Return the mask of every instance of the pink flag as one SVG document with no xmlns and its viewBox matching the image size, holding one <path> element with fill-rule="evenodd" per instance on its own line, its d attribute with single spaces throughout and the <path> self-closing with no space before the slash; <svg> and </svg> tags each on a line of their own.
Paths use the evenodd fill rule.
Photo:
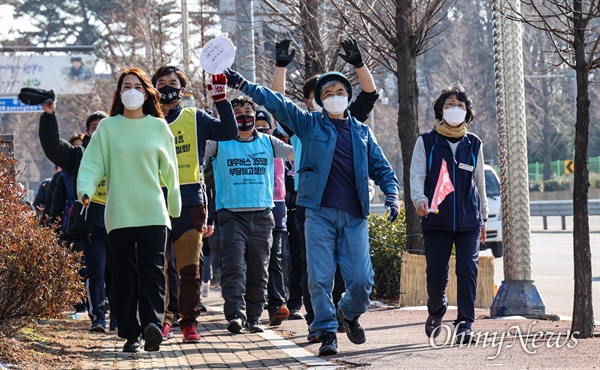
<svg viewBox="0 0 600 370">
<path fill-rule="evenodd" d="M 439 175 L 437 184 L 435 190 L 430 208 L 430 212 L 434 213 L 438 213 L 438 207 L 440 203 L 444 200 L 446 196 L 455 190 L 450 178 L 447 167 L 447 162 L 443 158 L 442 163 Z"/>
</svg>

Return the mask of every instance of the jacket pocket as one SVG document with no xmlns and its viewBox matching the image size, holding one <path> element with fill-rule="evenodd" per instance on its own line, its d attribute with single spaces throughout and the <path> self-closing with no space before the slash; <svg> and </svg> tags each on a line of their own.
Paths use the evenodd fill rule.
<svg viewBox="0 0 600 370">
<path fill-rule="evenodd" d="M 317 185 L 319 182 L 319 171 L 311 166 L 304 166 L 297 170 L 298 180 L 298 197 L 312 200 L 316 202 L 316 193 Z"/>
</svg>

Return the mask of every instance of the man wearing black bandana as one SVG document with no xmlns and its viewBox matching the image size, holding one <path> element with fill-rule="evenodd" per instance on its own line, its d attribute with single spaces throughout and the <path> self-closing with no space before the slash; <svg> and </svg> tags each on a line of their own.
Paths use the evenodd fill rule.
<svg viewBox="0 0 600 370">
<path fill-rule="evenodd" d="M 215 207 L 218 213 L 220 236 L 219 241 L 221 249 L 221 290 L 224 301 L 224 314 L 228 322 L 227 330 L 235 334 L 240 333 L 244 327 L 251 333 L 264 332 L 260 319 L 266 302 L 268 278 L 268 270 L 273 239 L 272 233 L 275 223 L 272 211 L 274 207 L 274 180 L 275 158 L 293 159 L 292 147 L 273 136 L 264 134 L 255 129 L 256 104 L 248 97 L 240 96 L 231 101 L 238 124 L 239 135 L 236 140 L 218 143 L 211 141 L 206 144 L 205 159 L 213 163 L 216 192 Z"/>
<path fill-rule="evenodd" d="M 206 140 L 225 141 L 235 139 L 238 134 L 237 125 L 231 104 L 226 98 L 226 78 L 223 74 L 212 76 L 212 83 L 208 87 L 219 113 L 220 120 L 194 107 L 184 107 L 181 101 L 187 82 L 186 76 L 178 67 L 166 66 L 158 69 L 152 77 L 152 82 L 161 94 L 161 108 L 175 138 L 181 190 L 182 208 L 180 217 L 172 220 L 171 240 L 174 247 L 177 269 L 179 276 L 179 289 L 178 308 L 181 319 L 180 324 L 185 342 L 200 342 L 200 337 L 196 329 L 196 320 L 200 313 L 200 294 L 201 278 L 200 264 L 202 237 L 208 237 L 206 223 L 205 195 L 199 174 L 202 170 Z M 167 310 L 163 327 L 163 339 L 166 340 L 173 337 L 172 328 L 174 318 L 172 313 Z"/>
</svg>

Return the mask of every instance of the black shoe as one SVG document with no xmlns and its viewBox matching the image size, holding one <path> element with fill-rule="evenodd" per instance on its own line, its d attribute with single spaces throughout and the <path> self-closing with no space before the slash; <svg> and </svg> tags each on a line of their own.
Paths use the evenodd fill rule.
<svg viewBox="0 0 600 370">
<path fill-rule="evenodd" d="M 250 333 L 255 333 L 264 332 L 264 326 L 258 321 L 248 321 L 246 325 L 247 328 Z"/>
<path fill-rule="evenodd" d="M 201 303 L 200 304 L 200 311 L 203 312 L 207 312 L 207 309 L 205 305 Z"/>
<path fill-rule="evenodd" d="M 441 329 L 438 328 L 440 328 L 442 323 L 443 317 L 435 317 L 431 315 L 429 315 L 426 321 L 425 326 L 425 332 L 427 336 L 431 338 L 433 333 L 433 338 L 435 338 L 440 335 Z"/>
<path fill-rule="evenodd" d="M 304 315 L 297 309 L 292 309 L 288 311 L 290 311 L 290 316 L 289 314 L 288 320 L 297 320 L 304 319 Z"/>
<path fill-rule="evenodd" d="M 456 339 L 455 343 L 461 345 L 467 345 L 472 342 L 474 338 L 473 339 L 472 329 L 468 328 L 456 333 Z"/>
<path fill-rule="evenodd" d="M 140 348 L 140 338 L 136 338 L 132 339 L 127 339 L 127 340 L 123 347 L 123 352 L 129 352 L 134 353 L 139 352 Z"/>
<path fill-rule="evenodd" d="M 158 325 L 151 323 L 145 328 L 144 333 L 144 350 L 149 352 L 150 351 L 157 351 L 160 349 L 160 345 L 163 339 L 162 336 L 162 332 Z"/>
<path fill-rule="evenodd" d="M 235 318 L 231 320 L 230 320 L 228 325 L 227 328 L 228 331 L 235 334 L 240 333 L 242 329 L 242 320 L 239 318 Z"/>
<path fill-rule="evenodd" d="M 337 345 L 337 341 L 336 334 L 331 332 L 324 332 L 319 338 L 322 344 L 319 349 L 319 356 L 334 355 L 338 353 Z"/>
<path fill-rule="evenodd" d="M 341 311 L 340 307 L 338 307 L 337 312 L 338 317 L 344 324 L 346 328 L 346 334 L 348 338 L 352 343 L 357 344 L 361 344 L 365 343 L 366 339 L 364 330 L 361 326 L 358 320 L 359 316 L 356 317 L 352 320 L 347 320 L 343 315 Z"/>
<path fill-rule="evenodd" d="M 174 318 L 172 327 L 178 327 L 180 326 L 179 321 L 177 318 L 177 315 L 175 315 L 175 318 Z"/>
</svg>

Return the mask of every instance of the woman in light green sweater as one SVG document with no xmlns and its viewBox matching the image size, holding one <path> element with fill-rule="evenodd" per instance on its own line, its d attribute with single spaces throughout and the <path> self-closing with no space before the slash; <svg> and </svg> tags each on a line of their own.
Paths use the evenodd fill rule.
<svg viewBox="0 0 600 370">
<path fill-rule="evenodd" d="M 144 350 L 149 351 L 158 351 L 162 340 L 161 330 L 165 309 L 165 278 L 163 273 L 166 241 L 171 217 L 179 217 L 181 205 L 174 137 L 163 118 L 159 103 L 160 96 L 143 70 L 133 68 L 124 70 L 120 75 L 110 111 L 110 117 L 102 120 L 91 140 L 82 159 L 77 182 L 77 196 L 84 204 L 95 191 L 102 178 L 106 175 L 107 197 L 105 221 L 108 234 L 116 303 L 116 313 L 119 337 L 127 339 L 123 352 L 138 352 L 140 347 L 140 334 L 145 341 Z M 161 189 L 161 179 L 168 189 L 167 202 Z"/>
</svg>

